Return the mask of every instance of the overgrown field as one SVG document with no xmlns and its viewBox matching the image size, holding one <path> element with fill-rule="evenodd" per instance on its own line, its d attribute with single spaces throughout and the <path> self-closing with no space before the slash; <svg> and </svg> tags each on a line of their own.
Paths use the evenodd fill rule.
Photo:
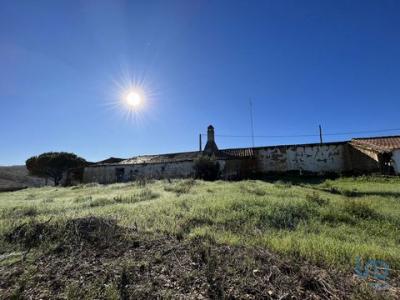
<svg viewBox="0 0 400 300">
<path fill-rule="evenodd" d="M 284 182 L 243 181 L 239 182 L 179 180 L 103 185 L 92 184 L 65 188 L 47 187 L 0 194 L 0 292 L 3 297 L 66 298 L 103 298 L 118 299 L 159 297 L 164 298 L 221 298 L 225 297 L 287 299 L 292 298 L 394 298 L 399 297 L 400 241 L 400 178 L 360 177 L 331 180 Z M 374 291 L 362 280 L 353 275 L 357 256 L 364 262 L 370 259 L 383 260 L 390 265 L 389 288 L 385 291 Z"/>
</svg>

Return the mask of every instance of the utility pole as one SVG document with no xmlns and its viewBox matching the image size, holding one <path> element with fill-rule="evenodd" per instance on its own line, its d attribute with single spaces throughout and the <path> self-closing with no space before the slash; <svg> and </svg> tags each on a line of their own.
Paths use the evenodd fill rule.
<svg viewBox="0 0 400 300">
<path fill-rule="evenodd" d="M 320 144 L 323 144 L 322 129 L 321 125 L 319 125 L 319 130 L 320 140 Z"/>
<path fill-rule="evenodd" d="M 251 98 L 249 99 L 250 109 L 250 115 L 251 127 L 251 131 L 252 145 L 253 149 L 255 147 L 254 136 L 254 132 L 253 115 L 253 107 Z"/>
<path fill-rule="evenodd" d="M 200 132 L 199 137 L 199 150 L 201 153 L 202 149 L 202 135 Z"/>
</svg>

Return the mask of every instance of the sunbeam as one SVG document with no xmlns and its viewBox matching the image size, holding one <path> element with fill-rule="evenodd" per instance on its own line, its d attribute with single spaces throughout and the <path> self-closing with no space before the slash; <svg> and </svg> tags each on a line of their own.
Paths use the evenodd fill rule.
<svg viewBox="0 0 400 300">
<path fill-rule="evenodd" d="M 146 117 L 153 108 L 154 101 L 156 94 L 147 82 L 145 77 L 142 73 L 138 72 L 134 74 L 125 70 L 120 76 L 112 78 L 112 86 L 110 96 L 107 98 L 109 99 L 105 104 L 107 107 L 116 112 L 124 119 L 130 122 L 134 122 L 136 125 L 144 123 Z"/>
</svg>

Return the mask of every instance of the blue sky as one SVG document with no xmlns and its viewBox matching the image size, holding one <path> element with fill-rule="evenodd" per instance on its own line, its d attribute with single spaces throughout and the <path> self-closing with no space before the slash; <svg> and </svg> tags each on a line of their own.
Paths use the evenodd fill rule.
<svg viewBox="0 0 400 300">
<path fill-rule="evenodd" d="M 318 123 L 327 133 L 399 128 L 400 92 L 400 1 L 232 1 L 209 1 L 203 0 L 161 1 L 10 1 L 0 1 L 0 165 L 22 164 L 30 156 L 48 151 L 71 151 L 93 162 L 110 156 L 127 157 L 136 155 L 198 150 L 198 133 L 206 131 L 207 125 L 214 124 L 217 134 L 250 136 L 249 97 L 253 102 L 255 135 L 297 135 L 318 133 Z M 146 94 L 146 101 L 133 118 L 127 119 L 123 106 L 116 102 L 127 79 L 136 79 Z M 287 137 L 283 138 L 255 138 L 255 144 L 259 146 L 275 144 L 317 142 L 319 137 Z M 216 136 L 219 148 L 251 146 L 251 138 L 229 138 Z M 326 136 L 327 141 L 342 140 L 358 135 Z M 400 133 L 393 131 L 377 135 Z"/>
</svg>

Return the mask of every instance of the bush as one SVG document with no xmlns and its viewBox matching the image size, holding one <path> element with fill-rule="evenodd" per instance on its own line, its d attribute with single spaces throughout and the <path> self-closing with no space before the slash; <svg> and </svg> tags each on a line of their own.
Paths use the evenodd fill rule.
<svg viewBox="0 0 400 300">
<path fill-rule="evenodd" d="M 328 209 L 323 211 L 322 211 L 319 217 L 322 223 L 327 223 L 336 225 L 341 223 L 343 224 L 347 224 L 352 225 L 356 224 L 356 219 L 351 215 L 345 211 L 336 209 Z"/>
<path fill-rule="evenodd" d="M 271 211 L 266 214 L 261 216 L 260 222 L 268 225 L 273 228 L 278 229 L 287 229 L 291 230 L 295 229 L 300 222 L 306 221 L 312 217 L 314 210 L 306 203 L 289 203 L 285 204 L 280 204 L 273 207 Z"/>
<path fill-rule="evenodd" d="M 125 196 L 117 196 L 112 199 L 117 203 L 135 203 L 144 201 L 151 200 L 158 198 L 160 195 L 156 193 L 149 189 L 145 188 L 145 189 L 131 195 Z"/>
<path fill-rule="evenodd" d="M 240 187 L 241 191 L 248 194 L 253 194 L 257 196 L 264 196 L 266 195 L 266 191 L 262 188 L 254 185 L 249 182 L 244 182 Z"/>
<path fill-rule="evenodd" d="M 306 195 L 306 199 L 308 202 L 316 204 L 320 206 L 324 206 L 328 204 L 329 204 L 329 199 L 327 199 L 321 198 L 320 194 L 316 193 L 318 192 L 313 192 L 312 194 L 308 194 Z"/>
<path fill-rule="evenodd" d="M 189 193 L 191 189 L 196 183 L 196 181 L 192 179 L 187 180 L 181 181 L 179 183 L 172 185 L 173 184 L 164 187 L 164 190 L 168 192 L 175 192 L 177 195 L 178 196 Z"/>
<path fill-rule="evenodd" d="M 380 215 L 380 214 L 373 209 L 367 204 L 366 203 L 353 200 L 352 200 L 345 202 L 345 211 L 346 211 L 350 214 L 360 219 L 379 219 Z"/>
<path fill-rule="evenodd" d="M 204 156 L 199 156 L 194 162 L 195 177 L 199 179 L 207 180 L 209 181 L 213 181 L 219 178 L 220 174 L 220 168 L 219 164 L 215 159 L 214 157 Z"/>
</svg>

